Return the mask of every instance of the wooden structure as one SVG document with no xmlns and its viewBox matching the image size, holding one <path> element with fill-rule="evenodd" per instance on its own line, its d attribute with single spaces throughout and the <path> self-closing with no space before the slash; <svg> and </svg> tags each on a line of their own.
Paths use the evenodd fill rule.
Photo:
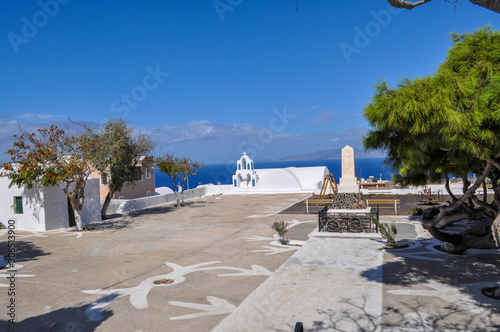
<svg viewBox="0 0 500 332">
<path fill-rule="evenodd" d="M 398 215 L 398 207 L 400 207 L 400 200 L 398 199 L 380 199 L 376 198 L 374 199 L 367 199 L 366 201 L 369 207 L 370 206 L 380 206 L 380 208 L 394 208 L 394 214 Z"/>
<path fill-rule="evenodd" d="M 319 200 L 323 200 L 326 194 L 328 187 L 331 191 L 331 194 L 328 195 L 328 198 L 332 199 L 338 192 L 338 188 L 332 173 L 330 173 L 325 176 L 319 196 Z"/>
</svg>

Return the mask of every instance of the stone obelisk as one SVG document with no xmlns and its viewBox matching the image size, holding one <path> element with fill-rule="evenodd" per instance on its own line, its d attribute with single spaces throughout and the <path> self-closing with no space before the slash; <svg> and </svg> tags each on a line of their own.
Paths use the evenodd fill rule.
<svg viewBox="0 0 500 332">
<path fill-rule="evenodd" d="M 338 189 L 339 193 L 359 193 L 359 186 L 357 182 L 357 178 L 355 176 L 355 168 L 354 149 L 348 145 L 342 149 L 342 176 L 339 183 Z"/>
</svg>

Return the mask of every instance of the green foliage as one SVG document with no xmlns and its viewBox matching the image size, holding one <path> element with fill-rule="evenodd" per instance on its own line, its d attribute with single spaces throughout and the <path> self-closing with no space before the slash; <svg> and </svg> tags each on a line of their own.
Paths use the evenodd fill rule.
<svg viewBox="0 0 500 332">
<path fill-rule="evenodd" d="M 388 247 L 395 247 L 397 246 L 395 238 L 395 236 L 397 233 L 397 229 L 393 222 L 390 224 L 386 223 L 382 223 L 378 221 L 376 217 L 372 215 L 371 218 L 372 218 L 372 222 L 378 226 L 380 234 L 386 241 L 387 248 Z"/>
<path fill-rule="evenodd" d="M 472 173 L 478 175 L 479 182 L 471 185 L 476 186 L 485 177 L 493 179 L 500 194 L 499 178 L 500 172 L 500 111 L 500 33 L 486 26 L 472 33 L 452 35 L 453 45 L 448 52 L 446 60 L 433 75 L 420 78 L 402 80 L 396 88 L 390 88 L 384 80 L 375 85 L 375 94 L 370 104 L 364 109 L 364 115 L 373 128 L 363 139 L 363 144 L 366 150 L 381 150 L 387 153 L 386 164 L 391 166 L 400 173 L 393 176 L 393 181 L 403 185 L 420 185 L 444 180 L 450 177 L 461 177 L 466 183 L 467 175 Z"/>
<path fill-rule="evenodd" d="M 494 157 L 500 149 L 500 140 L 496 139 L 500 133 L 500 113 L 499 109 L 500 95 L 500 36 L 498 32 L 484 28 L 470 34 L 454 34 L 452 38 L 456 44 L 449 50 L 447 59 L 433 76 L 402 81 L 396 89 L 390 89 L 383 80 L 377 85 L 373 102 L 365 108 L 365 116 L 374 129 L 363 139 L 366 150 L 379 149 L 387 151 L 388 155 L 386 162 L 401 172 L 397 180 L 403 184 L 420 184 L 441 179 L 450 174 L 461 176 L 470 172 L 478 172 L 481 167 L 481 157 Z"/>
<path fill-rule="evenodd" d="M 21 131 L 21 135 L 13 135 L 18 140 L 13 143 L 13 148 L 6 151 L 11 157 L 11 162 L 2 164 L 3 170 L 1 175 L 9 178 L 11 182 L 8 186 L 16 185 L 20 187 L 24 185 L 31 189 L 35 183 L 39 183 L 43 186 L 56 186 L 62 183 L 78 182 L 87 177 L 90 173 L 87 163 L 89 159 L 89 151 L 98 147 L 99 142 L 85 139 L 81 136 L 76 136 L 53 125 L 48 129 L 39 129 L 33 133 L 29 133 L 25 131 Z"/>
<path fill-rule="evenodd" d="M 283 245 L 288 243 L 288 241 L 285 237 L 285 236 L 289 229 L 289 225 L 287 222 L 286 223 L 282 217 L 278 217 L 276 221 L 275 220 L 271 226 L 271 227 L 280 237 L 280 241 Z"/>
<path fill-rule="evenodd" d="M 84 199 L 85 182 L 93 171 L 92 162 L 92 157 L 101 147 L 100 142 L 90 129 L 83 124 L 80 124 L 83 129 L 83 133 L 76 135 L 52 125 L 47 129 L 39 129 L 32 134 L 22 130 L 20 136 L 14 135 L 17 140 L 13 144 L 13 148 L 6 151 L 11 157 L 11 163 L 4 163 L 0 176 L 7 176 L 10 180 L 9 187 L 15 185 L 19 187 L 24 186 L 31 190 L 34 184 L 40 184 L 45 187 L 50 187 L 64 184 L 63 190 L 69 199 L 75 212 L 77 229 L 82 231 L 81 216 Z M 75 184 L 73 191 L 69 193 L 69 185 Z"/>
<path fill-rule="evenodd" d="M 420 208 L 413 208 L 411 211 L 412 215 L 415 216 L 419 216 L 423 214 L 423 210 Z"/>
<path fill-rule="evenodd" d="M 113 193 L 121 190 L 125 184 L 132 187 L 137 179 L 135 168 L 141 161 L 147 166 L 151 166 L 153 162 L 151 158 L 141 159 L 147 156 L 153 148 L 153 144 L 150 139 L 143 135 L 134 135 L 132 128 L 128 126 L 124 120 L 120 119 L 110 119 L 104 126 L 103 130 L 97 133 L 91 132 L 87 134 L 91 135 L 95 135 L 101 144 L 100 149 L 94 151 L 92 162 L 96 169 L 107 176 L 111 174 L 108 185 L 109 191 Z M 150 160 L 149 164 L 146 162 Z"/>
<path fill-rule="evenodd" d="M 0 229 L 5 229 L 6 228 L 4 224 L 0 222 Z"/>
<path fill-rule="evenodd" d="M 203 164 L 199 162 L 195 161 L 188 157 L 176 157 L 174 153 L 163 153 L 162 155 L 155 158 L 155 163 L 160 172 L 165 173 L 172 178 L 175 186 L 177 185 L 177 180 L 179 179 L 181 183 L 182 193 L 182 206 L 184 203 L 184 190 L 188 180 L 189 176 L 197 174 L 198 169 L 202 168 Z M 177 196 L 177 189 L 175 192 L 177 199 L 177 204 L 179 204 L 179 199 Z"/>
</svg>

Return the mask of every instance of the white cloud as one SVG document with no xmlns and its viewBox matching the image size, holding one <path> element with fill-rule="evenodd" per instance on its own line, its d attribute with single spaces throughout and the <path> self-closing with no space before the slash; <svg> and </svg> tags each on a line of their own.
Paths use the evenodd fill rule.
<svg viewBox="0 0 500 332">
<path fill-rule="evenodd" d="M 314 124 L 318 125 L 321 124 L 330 123 L 334 116 L 337 112 L 332 110 L 328 111 L 326 111 L 319 113 L 320 116 L 312 120 L 305 122 L 307 124 Z"/>
<path fill-rule="evenodd" d="M 156 145 L 156 153 L 165 152 L 173 152 L 181 156 L 187 156 L 206 163 L 212 163 L 231 162 L 237 159 L 244 150 L 248 153 L 253 153 L 254 160 L 273 159 L 304 153 L 339 148 L 349 145 L 362 152 L 361 136 L 366 134 L 369 128 L 350 128 L 340 131 L 331 131 L 297 135 L 286 131 L 278 133 L 274 132 L 268 127 L 261 127 L 246 123 L 218 124 L 203 120 L 196 120 L 180 125 L 167 123 L 157 127 L 144 127 L 131 125 L 137 133 L 147 134 Z M 8 156 L 3 153 L 11 148 L 14 141 L 13 134 L 20 134 L 20 128 L 28 132 L 34 132 L 40 128 L 45 128 L 51 125 L 40 121 L 28 121 L 24 122 L 12 121 L 4 122 L 0 121 L 0 162 L 8 161 Z M 64 129 L 67 124 L 76 131 L 76 127 L 67 121 L 58 121 L 53 124 Z M 99 126 L 94 123 L 87 123 L 95 129 Z"/>
<path fill-rule="evenodd" d="M 61 117 L 61 115 L 42 114 L 29 113 L 25 113 L 16 117 L 16 118 L 31 119 L 48 119 L 52 118 Z"/>
</svg>

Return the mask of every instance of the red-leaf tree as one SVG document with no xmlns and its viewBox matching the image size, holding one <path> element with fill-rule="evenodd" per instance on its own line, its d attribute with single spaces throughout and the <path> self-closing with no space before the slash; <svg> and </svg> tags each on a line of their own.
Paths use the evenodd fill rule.
<svg viewBox="0 0 500 332">
<path fill-rule="evenodd" d="M 10 180 L 9 187 L 13 185 L 24 186 L 30 189 L 36 184 L 40 184 L 45 187 L 50 187 L 63 185 L 63 191 L 69 199 L 75 215 L 75 222 L 78 230 L 82 230 L 82 212 L 84 201 L 85 184 L 93 169 L 90 160 L 93 151 L 99 148 L 99 144 L 91 130 L 85 127 L 82 134 L 76 135 L 58 128 L 52 124 L 49 129 L 39 129 L 35 132 L 31 133 L 21 130 L 21 135 L 13 135 L 18 140 L 13 143 L 13 148 L 6 151 L 11 157 L 11 162 L 2 164 L 3 169 L 0 175 L 7 176 Z"/>
</svg>

